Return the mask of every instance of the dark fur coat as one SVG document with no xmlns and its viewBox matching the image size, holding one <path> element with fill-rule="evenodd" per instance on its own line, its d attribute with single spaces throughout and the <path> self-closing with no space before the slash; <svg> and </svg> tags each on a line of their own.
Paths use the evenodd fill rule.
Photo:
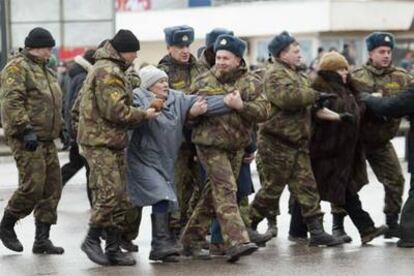
<svg viewBox="0 0 414 276">
<path fill-rule="evenodd" d="M 359 130 L 362 113 L 362 108 L 357 101 L 358 92 L 353 87 L 350 83 L 344 84 L 339 74 L 334 72 L 320 71 L 312 86 L 318 91 L 337 94 L 337 98 L 329 101 L 325 106 L 330 109 L 338 113 L 348 112 L 355 116 L 355 120 L 354 124 L 343 122 L 336 122 L 319 120 L 315 116 L 313 122 L 313 133 L 310 146 L 310 151 L 312 167 L 321 197 L 321 200 L 325 200 L 336 204 L 343 205 L 345 201 L 345 193 L 347 189 L 353 192 L 357 192 L 360 188 L 368 182 L 366 171 L 366 165 L 365 160 L 359 139 Z"/>
</svg>

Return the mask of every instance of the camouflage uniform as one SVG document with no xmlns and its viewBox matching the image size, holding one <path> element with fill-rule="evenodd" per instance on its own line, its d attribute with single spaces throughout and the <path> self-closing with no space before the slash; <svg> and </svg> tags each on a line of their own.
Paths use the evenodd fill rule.
<svg viewBox="0 0 414 276">
<path fill-rule="evenodd" d="M 186 140 L 181 146 L 176 164 L 176 175 L 175 179 L 178 199 L 180 209 L 179 213 L 173 213 L 172 215 L 170 224 L 171 228 L 178 232 L 184 224 L 185 225 L 195 206 L 200 196 L 202 183 L 200 172 L 199 163 L 195 159 L 196 154 L 193 145 Z M 170 55 L 167 55 L 160 60 L 158 67 L 165 72 L 166 72 L 169 78 L 169 87 L 172 89 L 178 90 L 188 94 L 191 86 L 194 82 L 195 78 L 203 72 L 195 57 L 191 55 L 189 62 L 186 64 L 180 63 L 174 60 Z M 188 129 L 184 129 L 185 135 L 189 141 L 190 133 Z"/>
<path fill-rule="evenodd" d="M 361 137 L 366 155 L 368 161 L 379 181 L 384 185 L 385 191 L 385 199 L 384 214 L 400 214 L 404 184 L 404 179 L 397 155 L 390 141 L 397 133 L 400 123 L 399 119 L 388 119 L 379 118 L 367 111 L 362 121 L 361 130 Z M 377 92 L 382 92 L 385 97 L 399 92 L 405 89 L 412 81 L 412 77 L 404 70 L 392 66 L 382 69 L 377 69 L 369 62 L 360 68 L 355 70 L 352 74 L 356 87 L 359 91 L 372 93 Z"/>
<path fill-rule="evenodd" d="M 91 226 L 106 228 L 111 227 L 122 228 L 125 218 L 126 211 L 131 207 L 128 201 L 126 187 L 126 163 L 125 150 L 128 140 L 127 132 L 128 128 L 138 124 L 147 117 L 145 111 L 132 107 L 132 91 L 130 83 L 125 73 L 127 66 L 109 42 L 102 48 L 98 49 L 95 55 L 96 62 L 86 79 L 80 95 L 79 114 L 79 126 L 77 138 L 86 159 L 91 169 L 90 180 L 94 201 L 90 222 Z"/>
<path fill-rule="evenodd" d="M 236 197 L 237 186 L 236 181 L 240 168 L 244 149 L 250 142 L 254 124 L 267 119 L 269 114 L 269 106 L 261 91 L 262 85 L 256 75 L 248 73 L 246 67 L 242 66 L 232 72 L 221 76 L 214 68 L 200 76 L 194 84 L 193 91 L 200 95 L 221 95 L 229 93 L 235 90 L 239 90 L 245 106 L 242 111 L 214 117 L 202 118 L 198 124 L 193 130 L 192 137 L 192 142 L 196 144 L 198 156 L 207 173 L 209 179 L 204 187 L 201 198 L 183 231 L 182 240 L 184 246 L 199 247 L 207 234 L 211 218 L 215 215 L 219 222 L 225 242 L 231 246 L 249 242 L 245 225 L 240 215 Z"/>
<path fill-rule="evenodd" d="M 59 161 L 53 140 L 58 138 L 64 122 L 61 115 L 62 101 L 62 94 L 54 72 L 46 67 L 46 62 L 33 56 L 24 50 L 12 58 L 3 70 L 1 78 L 1 88 L 3 97 L 2 106 L 2 121 L 5 133 L 6 141 L 10 147 L 19 172 L 19 187 L 12 196 L 6 209 L 18 218 L 22 218 L 30 214 L 34 210 L 35 220 L 48 224 L 55 224 L 57 220 L 56 208 L 60 199 L 62 187 Z M 39 144 L 36 150 L 32 152 L 25 149 L 23 139 L 23 134 L 32 129 L 37 137 Z"/>
<path fill-rule="evenodd" d="M 250 213 L 253 229 L 265 217 L 269 216 L 273 206 L 278 205 L 281 193 L 287 183 L 294 198 L 301 204 L 303 217 L 308 220 L 322 215 L 319 203 L 319 195 L 310 162 L 309 151 L 309 144 L 311 133 L 311 107 L 319 98 L 318 93 L 310 87 L 310 82 L 305 74 L 292 68 L 277 59 L 274 64 L 269 66 L 264 78 L 264 91 L 272 106 L 271 118 L 260 126 L 258 144 L 258 151 L 262 162 L 264 182 L 251 204 Z"/>
</svg>

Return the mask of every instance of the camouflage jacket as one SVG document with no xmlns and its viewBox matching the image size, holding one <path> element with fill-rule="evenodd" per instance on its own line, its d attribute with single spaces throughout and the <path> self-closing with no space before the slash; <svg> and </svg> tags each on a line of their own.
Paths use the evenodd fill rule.
<svg viewBox="0 0 414 276">
<path fill-rule="evenodd" d="M 51 69 L 47 68 L 45 61 L 31 55 L 25 49 L 11 59 L 3 70 L 1 75 L 2 113 L 2 122 L 6 137 L 21 137 L 25 131 L 32 129 L 40 141 L 51 141 L 58 137 L 64 124 L 61 112 L 62 108 L 62 93 L 55 74 Z"/>
<path fill-rule="evenodd" d="M 262 85 L 260 79 L 254 74 L 247 72 L 246 68 L 243 66 L 233 72 L 220 76 L 218 72 L 214 68 L 199 76 L 192 87 L 192 93 L 204 96 L 215 95 L 224 95 L 232 92 L 235 90 L 239 90 L 244 103 L 244 108 L 239 112 L 233 112 L 224 115 L 211 117 L 202 117 L 198 125 L 195 126 L 192 133 L 192 142 L 195 144 L 217 147 L 226 150 L 237 150 L 242 149 L 248 145 L 251 140 L 251 136 L 255 123 L 264 121 L 269 117 L 270 106 L 262 92 Z"/>
<path fill-rule="evenodd" d="M 79 122 L 77 140 L 81 145 L 97 147 L 102 146 L 117 149 L 122 149 L 126 147 L 127 143 L 127 132 L 128 128 L 138 124 L 145 119 L 146 113 L 141 109 L 132 106 L 132 88 L 125 72 L 127 68 L 124 62 L 109 42 L 102 48 L 98 49 L 95 55 L 96 61 L 92 69 L 88 74 L 80 93 L 79 114 Z"/>
<path fill-rule="evenodd" d="M 166 72 L 169 78 L 169 87 L 172 89 L 182 91 L 187 94 L 190 92 L 190 88 L 194 81 L 197 76 L 203 72 L 200 67 L 195 57 L 191 55 L 189 62 L 185 64 L 175 61 L 170 55 L 166 55 L 159 61 L 158 68 Z"/>
<path fill-rule="evenodd" d="M 200 74 L 201 74 L 211 69 L 214 65 L 215 60 L 215 56 L 211 56 L 212 55 L 209 50 L 204 49 L 198 60 L 199 70 L 200 68 Z M 214 53 L 212 54 L 214 55 Z"/>
<path fill-rule="evenodd" d="M 352 72 L 352 77 L 355 88 L 361 92 L 369 92 L 367 93 L 381 92 L 385 98 L 386 97 L 400 92 L 406 88 L 409 84 L 413 82 L 413 78 L 405 70 L 392 66 L 382 69 L 377 69 L 369 62 L 366 64 Z M 367 110 L 363 118 L 361 128 L 361 138 L 365 146 L 370 147 L 377 147 L 383 145 L 392 139 L 396 134 L 398 130 L 401 119 L 381 118 Z"/>
<path fill-rule="evenodd" d="M 263 138 L 275 139 L 291 147 L 308 150 L 311 133 L 311 109 L 319 97 L 318 92 L 311 88 L 311 83 L 307 76 L 304 72 L 292 68 L 277 59 L 273 64 L 268 64 L 264 77 L 264 88 L 265 94 L 271 105 L 271 112 L 270 119 L 260 126 L 259 134 Z"/>
</svg>

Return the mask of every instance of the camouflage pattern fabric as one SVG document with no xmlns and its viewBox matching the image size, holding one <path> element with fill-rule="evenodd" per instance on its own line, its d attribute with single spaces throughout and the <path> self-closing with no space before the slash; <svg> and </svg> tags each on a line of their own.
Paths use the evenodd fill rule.
<svg viewBox="0 0 414 276">
<path fill-rule="evenodd" d="M 142 207 L 138 206 L 135 206 L 125 211 L 127 212 L 125 214 L 125 219 L 121 226 L 123 230 L 123 231 L 122 235 L 124 239 L 130 241 L 134 240 L 138 237 L 142 216 Z"/>
<path fill-rule="evenodd" d="M 400 123 L 400 119 L 383 118 L 379 118 L 368 111 L 363 118 L 361 128 L 361 138 L 368 162 L 372 168 L 379 181 L 384 185 L 385 191 L 385 200 L 384 213 L 389 214 L 397 214 L 401 211 L 403 188 L 404 190 L 404 179 L 400 165 L 394 149 L 390 141 L 397 133 Z M 393 95 L 402 91 L 409 85 L 414 83 L 413 77 L 404 70 L 393 66 L 381 69 L 375 67 L 369 62 L 356 70 L 351 74 L 356 87 L 359 91 L 371 93 L 380 92 L 386 97 Z"/>
<path fill-rule="evenodd" d="M 25 150 L 23 142 L 17 139 L 9 138 L 7 142 L 11 149 L 15 160 L 19 175 L 19 186 L 10 199 L 6 208 L 18 218 L 24 218 L 33 211 L 35 219 L 44 223 L 51 224 L 56 224 L 57 220 L 57 206 L 60 199 L 62 189 L 60 167 L 56 148 L 53 142 L 41 142 L 35 152 Z"/>
<path fill-rule="evenodd" d="M 127 132 L 128 128 L 139 124 L 147 116 L 144 110 L 132 106 L 132 88 L 125 73 L 127 66 L 116 51 L 108 41 L 104 47 L 97 50 L 95 56 L 96 61 L 92 69 L 88 74 L 80 93 L 79 114 L 79 119 L 77 137 L 78 142 L 83 146 L 96 147 L 102 146 L 115 149 L 122 149 L 126 147 L 128 139 Z"/>
<path fill-rule="evenodd" d="M 86 159 L 90 167 L 90 176 L 89 180 L 91 184 L 91 190 L 94 200 L 90 221 L 90 225 L 103 228 L 112 227 L 117 227 L 122 229 L 125 224 L 125 218 L 126 214 L 132 207 L 128 200 L 126 185 L 127 178 L 126 171 L 126 156 L 124 150 L 111 149 L 104 147 L 95 147 L 81 146 L 83 155 Z"/>
<path fill-rule="evenodd" d="M 211 218 L 216 217 L 220 225 L 224 241 L 231 246 L 249 242 L 249 240 L 245 225 L 240 215 L 236 197 L 237 186 L 236 183 L 237 175 L 240 170 L 241 163 L 240 161 L 243 155 L 243 150 L 232 152 L 228 152 L 211 147 L 197 146 L 197 152 L 201 162 L 208 175 L 208 180 L 203 190 L 201 198 L 187 224 L 183 231 L 182 238 L 182 242 L 184 246 L 190 246 L 199 249 L 207 234 L 211 223 Z"/>
</svg>

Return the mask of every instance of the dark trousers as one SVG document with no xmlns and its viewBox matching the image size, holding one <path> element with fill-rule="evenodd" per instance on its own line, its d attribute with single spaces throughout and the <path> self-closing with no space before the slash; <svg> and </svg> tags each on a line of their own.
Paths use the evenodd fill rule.
<svg viewBox="0 0 414 276">
<path fill-rule="evenodd" d="M 91 190 L 89 184 L 89 176 L 90 170 L 85 158 L 83 156 L 79 154 L 79 149 L 78 144 L 74 144 L 70 147 L 69 154 L 69 162 L 62 166 L 61 170 L 62 180 L 62 186 L 66 186 L 64 185 L 80 170 L 85 166 L 86 171 L 87 187 L 87 194 L 90 205 L 92 206 L 92 197 Z"/>
<path fill-rule="evenodd" d="M 414 177 L 412 173 L 411 175 L 410 186 L 409 195 L 406 201 L 403 206 L 400 223 L 401 227 L 401 240 L 408 242 L 414 242 Z"/>
<path fill-rule="evenodd" d="M 346 193 L 345 204 L 343 205 L 337 205 L 346 210 L 349 216 L 353 223 L 357 228 L 360 234 L 366 232 L 369 228 L 374 227 L 374 223 L 370 216 L 367 212 L 363 210 L 361 202 L 357 193 L 353 193 L 347 189 Z M 291 207 L 291 222 L 289 232 L 290 235 L 298 237 L 306 237 L 307 229 L 307 225 L 303 222 L 303 218 L 301 213 L 300 206 L 296 200 Z"/>
</svg>

